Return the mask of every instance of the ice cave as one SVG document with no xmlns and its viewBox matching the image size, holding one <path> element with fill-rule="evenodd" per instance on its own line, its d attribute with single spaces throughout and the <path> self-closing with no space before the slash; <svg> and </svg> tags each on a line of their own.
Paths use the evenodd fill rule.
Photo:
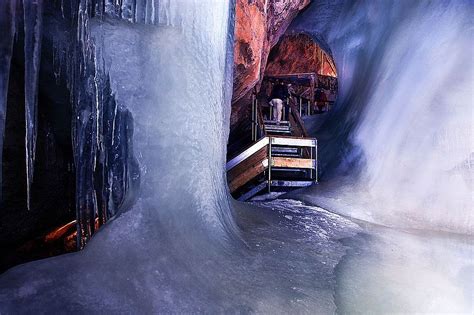
<svg viewBox="0 0 474 315">
<path fill-rule="evenodd" d="M 178 314 L 187 313 L 330 314 L 474 314 L 474 110 L 473 29 L 474 3 L 470 0 L 85 0 L 1 0 L 0 5 L 0 293 L 0 314 Z"/>
</svg>

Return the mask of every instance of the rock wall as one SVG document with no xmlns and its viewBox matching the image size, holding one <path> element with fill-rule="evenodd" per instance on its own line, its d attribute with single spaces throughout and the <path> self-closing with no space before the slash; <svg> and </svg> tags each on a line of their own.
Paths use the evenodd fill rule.
<svg viewBox="0 0 474 315">
<path fill-rule="evenodd" d="M 235 139 L 242 138 L 242 133 L 248 134 L 247 129 L 251 128 L 247 122 L 250 116 L 250 97 L 252 89 L 261 82 L 266 66 L 268 57 L 271 50 L 277 43 L 297 14 L 309 4 L 312 0 L 236 0 L 234 56 L 234 67 L 232 109 L 230 121 L 231 128 L 230 135 L 230 143 Z"/>
<path fill-rule="evenodd" d="M 234 104 L 245 96 L 259 82 L 266 67 L 267 59 L 271 49 L 278 41 L 296 15 L 309 4 L 311 0 L 237 0 L 236 7 L 235 34 L 234 59 L 234 86 L 232 103 Z"/>
<path fill-rule="evenodd" d="M 271 51 L 265 71 L 265 75 L 272 75 L 292 73 L 314 72 L 318 74 L 336 77 L 336 69 L 333 61 L 331 57 L 313 41 L 311 37 L 305 34 L 297 34 L 299 35 L 285 36 Z"/>
</svg>

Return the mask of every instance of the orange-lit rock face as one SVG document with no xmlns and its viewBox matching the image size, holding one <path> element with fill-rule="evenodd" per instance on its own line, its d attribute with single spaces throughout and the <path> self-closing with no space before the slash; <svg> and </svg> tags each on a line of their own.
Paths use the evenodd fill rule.
<svg viewBox="0 0 474 315">
<path fill-rule="evenodd" d="M 255 85 L 259 78 L 261 64 L 262 58 L 263 44 L 266 37 L 266 20 L 265 11 L 262 5 L 259 5 L 260 0 L 252 4 L 248 4 L 249 0 L 238 0 L 236 7 L 235 35 L 234 52 L 234 85 L 233 99 L 236 100 L 242 96 L 251 88 Z"/>
<path fill-rule="evenodd" d="M 308 35 L 302 34 L 291 36 L 285 36 L 272 50 L 270 54 L 266 70 L 265 71 L 265 75 L 271 75 L 295 73 L 301 73 L 314 72 L 318 74 L 336 77 L 337 76 L 335 66 L 332 58 L 313 41 Z"/>
<path fill-rule="evenodd" d="M 298 12 L 309 4 L 311 0 L 237 0 L 236 5 L 235 30 L 234 63 L 234 80 L 233 103 L 239 100 L 258 83 L 263 76 L 261 75 L 265 68 L 268 55 L 271 49 L 278 41 Z"/>
</svg>

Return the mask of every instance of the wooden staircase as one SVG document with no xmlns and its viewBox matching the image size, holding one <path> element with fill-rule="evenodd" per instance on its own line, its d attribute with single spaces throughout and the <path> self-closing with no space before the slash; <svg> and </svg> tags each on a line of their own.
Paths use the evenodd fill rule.
<svg viewBox="0 0 474 315">
<path fill-rule="evenodd" d="M 244 201 L 267 189 L 267 192 L 276 191 L 287 191 L 295 188 L 309 186 L 317 182 L 317 139 L 308 137 L 297 110 L 290 110 L 288 120 L 279 122 L 264 120 L 256 101 L 252 105 L 252 122 L 256 125 L 252 127 L 252 139 L 257 139 L 259 134 L 262 137 L 227 162 L 226 167 L 229 190 L 236 199 Z"/>
<path fill-rule="evenodd" d="M 277 122 L 269 120 L 264 120 L 264 130 L 265 134 L 270 135 L 281 135 L 290 136 L 292 135 L 291 126 L 289 121 L 280 121 L 277 125 Z"/>
</svg>

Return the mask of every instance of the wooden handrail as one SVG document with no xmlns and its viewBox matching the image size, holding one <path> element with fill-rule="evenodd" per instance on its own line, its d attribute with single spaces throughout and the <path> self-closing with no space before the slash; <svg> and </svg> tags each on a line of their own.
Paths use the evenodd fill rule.
<svg viewBox="0 0 474 315">
<path fill-rule="evenodd" d="M 293 117 L 298 126 L 302 132 L 304 137 L 309 137 L 309 136 L 305 127 L 304 128 L 304 123 L 301 118 L 299 114 L 299 110 L 296 105 L 297 104 L 291 104 L 293 103 L 289 102 L 289 105 L 291 109 L 291 114 Z"/>
<path fill-rule="evenodd" d="M 269 140 L 268 137 L 265 137 L 254 143 L 248 147 L 239 154 L 230 160 L 226 163 L 226 171 L 230 170 L 239 164 L 246 159 L 251 156 L 262 148 L 268 145 Z"/>
</svg>

